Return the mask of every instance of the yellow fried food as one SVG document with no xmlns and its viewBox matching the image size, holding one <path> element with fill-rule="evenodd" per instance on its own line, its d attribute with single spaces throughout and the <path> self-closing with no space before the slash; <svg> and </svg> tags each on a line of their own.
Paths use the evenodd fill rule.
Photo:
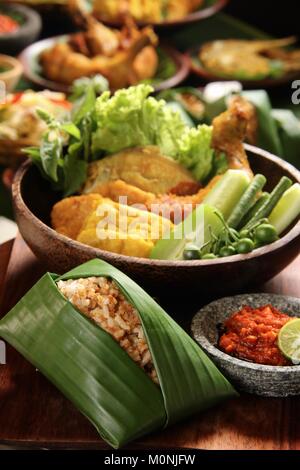
<svg viewBox="0 0 300 470">
<path fill-rule="evenodd" d="M 160 22 L 164 20 L 174 20 L 183 18 L 189 13 L 197 9 L 202 5 L 204 0 L 94 0 L 94 13 L 103 19 L 110 20 L 120 21 L 127 15 L 129 15 L 138 21 L 149 22 Z"/>
<path fill-rule="evenodd" d="M 173 225 L 170 221 L 152 213 L 132 207 L 116 203 L 95 193 L 90 195 L 76 196 L 64 199 L 56 204 L 53 209 L 51 218 L 53 228 L 59 232 L 84 244 L 97 248 L 125 255 L 148 258 L 155 242 L 171 229 Z"/>
<path fill-rule="evenodd" d="M 121 31 L 110 28 L 100 23 L 85 10 L 80 0 L 69 0 L 69 7 L 71 15 L 78 25 L 85 30 L 71 35 L 66 43 L 57 42 L 50 48 L 42 52 L 40 56 L 40 62 L 45 76 L 53 81 L 70 85 L 77 79 L 84 76 L 91 76 L 97 74 L 101 74 L 107 78 L 111 89 L 114 90 L 136 84 L 142 80 L 151 78 L 155 75 L 158 65 L 158 57 L 155 47 L 159 40 L 150 26 L 139 30 L 132 21 L 128 21 Z"/>
<path fill-rule="evenodd" d="M 165 194 L 169 192 L 174 188 L 182 183 L 197 183 L 191 173 L 182 166 L 170 158 L 163 156 L 158 148 L 154 146 L 148 146 L 146 147 L 139 147 L 125 150 L 96 162 L 91 163 L 89 166 L 87 181 L 83 189 L 82 193 L 101 193 L 101 189 L 102 185 L 110 181 L 121 180 L 144 191 L 156 194 Z"/>
<path fill-rule="evenodd" d="M 212 73 L 218 76 L 229 78 L 234 77 L 242 79 L 256 79 L 268 77 L 272 72 L 272 63 L 266 55 L 268 52 L 294 43 L 296 38 L 289 38 L 274 40 L 218 40 L 207 43 L 202 46 L 199 53 L 199 58 L 204 67 Z"/>
<path fill-rule="evenodd" d="M 51 214 L 51 225 L 56 231 L 70 238 L 75 240 L 81 230 L 86 219 L 98 206 L 102 202 L 102 197 L 97 194 L 90 194 L 79 197 L 76 196 L 63 199 L 54 205 Z"/>
<path fill-rule="evenodd" d="M 256 118 L 253 114 L 255 111 L 253 105 L 242 97 L 236 97 L 231 101 L 228 110 L 213 119 L 213 126 L 212 147 L 218 152 L 223 152 L 226 154 L 229 168 L 246 170 L 252 176 L 253 176 L 244 147 L 243 143 L 248 133 L 253 134 L 255 125 L 252 120 Z"/>
<path fill-rule="evenodd" d="M 126 204 L 131 205 L 142 204 L 148 207 L 151 203 L 155 201 L 156 197 L 155 193 L 144 191 L 121 180 L 115 180 L 113 181 L 109 181 L 97 187 L 97 193 L 104 197 L 106 197 L 116 202 L 120 202 L 123 200 L 125 204 L 125 197 L 126 199 Z"/>
</svg>

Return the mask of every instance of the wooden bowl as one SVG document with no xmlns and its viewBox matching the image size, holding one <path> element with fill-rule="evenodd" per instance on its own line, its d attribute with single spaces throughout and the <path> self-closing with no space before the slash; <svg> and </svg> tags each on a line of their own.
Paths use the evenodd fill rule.
<svg viewBox="0 0 300 470">
<path fill-rule="evenodd" d="M 142 27 L 145 26 L 152 25 L 157 31 L 161 31 L 165 29 L 175 29 L 197 23 L 210 17 L 214 15 L 223 9 L 227 4 L 230 0 L 205 0 L 203 5 L 197 10 L 189 14 L 183 18 L 176 20 L 157 22 L 148 22 L 138 21 L 137 25 Z M 116 27 L 120 27 L 123 23 L 119 21 L 111 21 L 104 18 L 100 15 L 94 14 L 95 17 L 100 21 L 109 26 Z"/>
<path fill-rule="evenodd" d="M 34 253 L 44 262 L 46 267 L 54 272 L 62 273 L 86 261 L 97 257 L 103 259 L 119 268 L 145 287 L 155 291 L 178 292 L 188 296 L 191 292 L 196 291 L 198 296 L 202 293 L 215 295 L 226 294 L 239 291 L 254 283 L 261 283 L 265 282 L 280 272 L 299 254 L 300 244 L 300 220 L 296 222 L 287 234 L 273 244 L 260 248 L 251 253 L 213 260 L 185 261 L 170 261 L 135 258 L 117 254 L 87 246 L 57 233 L 49 226 L 51 208 L 60 198 L 60 194 L 53 192 L 34 166 L 27 162 L 17 171 L 13 186 L 13 196 L 16 218 L 20 232 Z M 296 182 L 300 182 L 300 172 L 289 164 L 265 151 L 246 145 L 249 160 L 254 172 L 266 175 L 268 182 L 267 190 L 271 190 L 282 176 L 286 175 Z"/>
<path fill-rule="evenodd" d="M 66 93 L 67 94 L 71 92 L 71 87 L 61 83 L 52 81 L 43 76 L 41 67 L 39 63 L 39 57 L 42 52 L 52 47 L 56 42 L 60 41 L 64 42 L 68 39 L 68 35 L 63 35 L 50 38 L 44 39 L 33 44 L 28 47 L 20 54 L 19 58 L 23 66 L 25 77 L 40 88 Z M 187 57 L 172 47 L 162 45 L 161 50 L 172 59 L 176 68 L 175 74 L 169 78 L 156 83 L 154 86 L 155 91 L 161 91 L 178 85 L 189 75 L 189 65 Z"/>
<path fill-rule="evenodd" d="M 29 139 L 20 139 L 16 140 L 2 139 L 0 137 L 0 165 L 8 166 L 9 167 L 14 168 L 18 167 L 21 163 L 25 161 L 27 157 L 22 150 L 27 147 L 32 146 L 38 145 L 38 142 L 34 142 Z"/>
</svg>

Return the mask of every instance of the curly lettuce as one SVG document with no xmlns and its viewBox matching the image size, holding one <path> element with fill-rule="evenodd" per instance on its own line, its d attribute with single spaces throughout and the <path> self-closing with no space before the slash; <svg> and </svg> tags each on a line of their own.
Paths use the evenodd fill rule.
<svg viewBox="0 0 300 470">
<path fill-rule="evenodd" d="M 211 173 L 213 162 L 213 151 L 211 147 L 212 128 L 203 124 L 195 128 L 189 128 L 182 119 L 179 113 L 166 105 L 165 100 L 157 100 L 149 95 L 154 90 L 148 85 L 142 84 L 137 86 L 117 91 L 113 97 L 109 92 L 105 92 L 96 100 L 95 112 L 96 128 L 92 137 L 92 154 L 112 154 L 130 147 L 157 145 L 160 149 L 162 154 L 173 158 L 191 171 L 198 180 L 203 180 Z"/>
<path fill-rule="evenodd" d="M 204 181 L 221 169 L 220 165 L 216 166 L 217 160 L 211 147 L 212 133 L 212 128 L 203 124 L 195 128 L 190 128 L 184 121 L 179 113 L 166 104 L 165 100 L 158 100 L 150 96 L 153 90 L 151 86 L 144 84 L 117 91 L 112 97 L 109 91 L 104 91 L 100 97 L 96 98 L 99 86 L 105 89 L 105 82 L 98 80 L 90 80 L 86 79 L 78 83 L 73 98 L 75 102 L 72 113 L 67 121 L 58 121 L 46 112 L 38 111 L 39 118 L 46 122 L 48 128 L 43 137 L 40 146 L 27 148 L 25 151 L 39 169 L 45 179 L 50 181 L 54 189 L 63 192 L 65 197 L 77 192 L 87 177 L 88 163 L 99 158 L 133 147 L 153 145 L 158 146 L 162 154 L 172 158 L 191 171 L 197 180 Z"/>
</svg>

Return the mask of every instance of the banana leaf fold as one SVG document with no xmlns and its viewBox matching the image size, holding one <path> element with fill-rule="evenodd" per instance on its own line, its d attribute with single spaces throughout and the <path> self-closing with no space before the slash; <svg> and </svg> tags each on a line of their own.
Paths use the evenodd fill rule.
<svg viewBox="0 0 300 470">
<path fill-rule="evenodd" d="M 62 276 L 46 273 L 35 285 L 0 322 L 0 336 L 14 347 L 55 385 L 95 426 L 101 437 L 113 447 L 118 448 L 133 440 L 214 405 L 227 398 L 237 395 L 233 387 L 198 346 L 164 310 L 139 286 L 122 272 L 99 259 L 87 262 Z M 159 387 L 148 376 L 129 356 L 110 335 L 81 313 L 61 294 L 55 281 L 90 277 L 101 276 L 114 280 L 128 301 L 137 309 L 159 379 Z"/>
</svg>

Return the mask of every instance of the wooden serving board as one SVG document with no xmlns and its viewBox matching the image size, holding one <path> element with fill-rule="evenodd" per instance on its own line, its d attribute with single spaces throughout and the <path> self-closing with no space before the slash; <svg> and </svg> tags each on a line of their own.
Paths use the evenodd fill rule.
<svg viewBox="0 0 300 470">
<path fill-rule="evenodd" d="M 16 447 L 37 448 L 105 449 L 109 448 L 100 438 L 92 426 L 59 391 L 12 348 L 7 346 L 7 365 L 0 365 L 0 445 Z M 227 449 L 280 450 L 300 450 L 300 397 L 281 399 L 264 398 L 243 394 L 240 398 L 234 399 L 165 430 L 131 444 L 131 449 L 143 449 L 177 447 L 222 450 Z M 0 246 L 0 311 L 3 316 L 36 281 L 46 271 L 38 261 L 21 238 L 17 237 L 16 241 Z M 300 297 L 300 256 L 296 261 L 272 281 L 258 289 L 262 291 L 277 293 Z M 189 324 L 192 316 L 206 299 L 202 299 L 195 305 L 184 303 L 175 306 L 177 320 L 185 327 Z M 170 300 L 161 299 L 164 306 L 172 308 Z"/>
</svg>

